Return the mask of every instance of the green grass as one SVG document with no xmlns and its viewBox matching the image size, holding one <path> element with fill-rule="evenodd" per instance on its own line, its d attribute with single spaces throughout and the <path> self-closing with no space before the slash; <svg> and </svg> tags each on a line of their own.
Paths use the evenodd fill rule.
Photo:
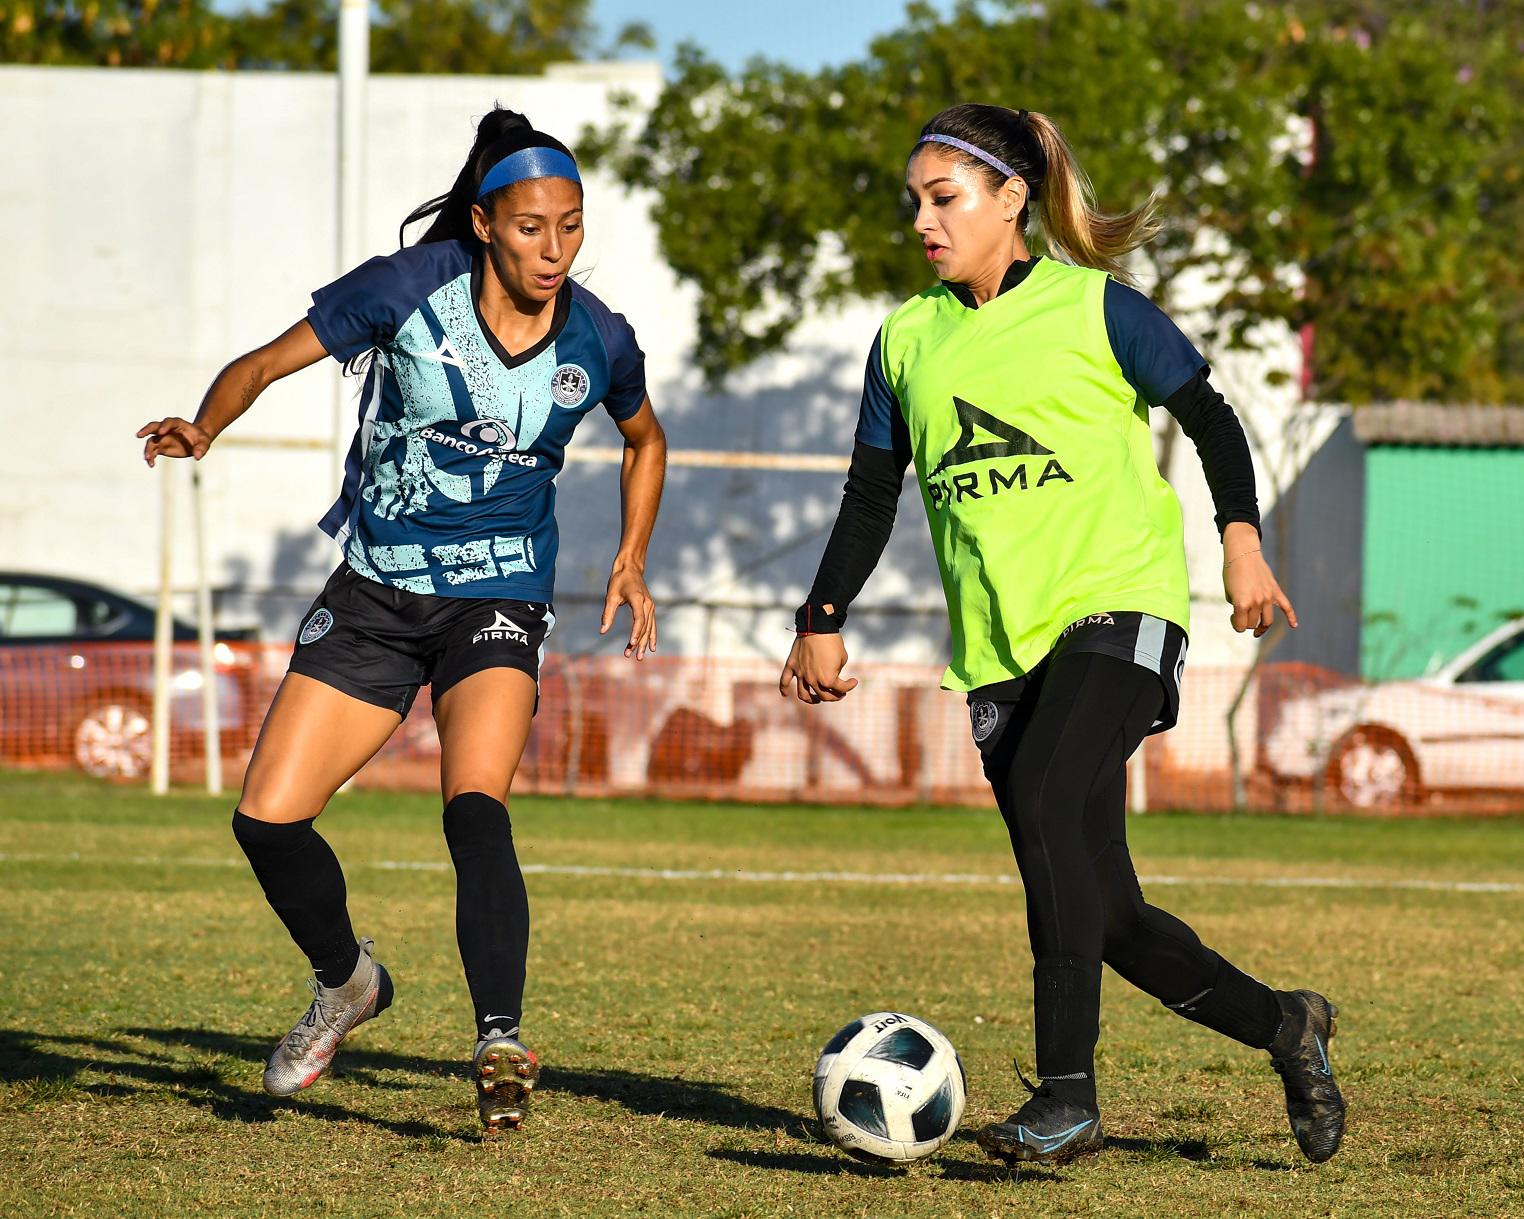
<svg viewBox="0 0 1524 1219">
<path fill-rule="evenodd" d="M 338 799 L 323 828 L 347 865 L 354 918 L 397 978 L 398 1005 L 347 1044 L 334 1074 L 294 1101 L 270 1100 L 258 1088 L 263 1056 L 304 1007 L 303 966 L 242 865 L 226 826 L 231 802 L 181 794 L 164 800 L 77 780 L 0 773 L 0 1214 L 166 1216 L 515 1214 L 1305 1216 L 1499 1215 L 1523 1210 L 1524 1107 L 1520 1095 L 1523 895 L 1395 888 L 1390 881 L 1524 881 L 1524 819 L 1475 822 L 1147 816 L 1131 828 L 1141 873 L 1187 879 L 1351 877 L 1368 888 L 1156 885 L 1152 898 L 1184 915 L 1212 945 L 1272 983 L 1322 987 L 1343 1006 L 1334 1055 L 1352 1110 L 1345 1150 L 1328 1166 L 1307 1167 L 1287 1134 L 1277 1083 L 1263 1058 L 1182 1021 L 1108 977 L 1099 1068 L 1110 1145 L 1101 1156 L 1053 1171 L 1012 1173 L 985 1160 L 966 1133 L 1018 1103 L 1011 1056 L 1031 1062 L 1030 971 L 1019 889 L 994 880 L 1013 871 L 1002 825 L 991 811 L 791 808 L 527 799 L 514 803 L 515 832 L 526 864 L 692 869 L 989 875 L 991 883 L 816 883 L 531 874 L 534 929 L 525 1035 L 547 1061 L 543 1090 L 523 1134 L 482 1141 L 463 1067 L 472 1032 L 453 942 L 453 890 L 433 799 L 363 792 Z M 941 1027 L 960 1049 L 971 1079 L 965 1130 L 941 1155 L 905 1171 L 864 1167 L 821 1144 L 809 1104 L 809 1073 L 820 1044 L 849 1017 L 886 1006 L 914 1011 Z"/>
</svg>

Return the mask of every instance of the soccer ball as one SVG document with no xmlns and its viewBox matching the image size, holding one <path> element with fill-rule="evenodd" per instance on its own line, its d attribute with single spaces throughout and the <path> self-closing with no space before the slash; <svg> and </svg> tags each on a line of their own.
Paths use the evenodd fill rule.
<svg viewBox="0 0 1524 1219">
<path fill-rule="evenodd" d="M 948 1039 L 931 1025 L 915 1017 L 896 1012 L 876 1012 L 852 1021 L 829 1039 L 817 1063 L 814 1080 L 814 1105 L 828 1138 L 849 1155 L 872 1162 L 904 1163 L 932 1155 L 951 1138 L 961 1119 L 966 1097 L 966 1081 L 961 1061 Z"/>
</svg>

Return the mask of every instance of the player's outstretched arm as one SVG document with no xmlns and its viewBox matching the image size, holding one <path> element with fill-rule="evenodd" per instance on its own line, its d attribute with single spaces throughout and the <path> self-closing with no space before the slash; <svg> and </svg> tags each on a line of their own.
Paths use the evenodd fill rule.
<svg viewBox="0 0 1524 1219">
<path fill-rule="evenodd" d="M 849 607 L 878 563 L 892 533 L 903 476 L 910 460 L 908 448 L 882 449 L 858 441 L 854 449 L 842 503 L 806 603 L 797 611 L 795 626 L 798 634 L 780 676 L 780 694 L 787 698 L 792 691 L 803 703 L 837 702 L 858 685 L 857 679 L 840 676 L 848 658 L 839 632 Z"/>
<path fill-rule="evenodd" d="M 305 318 L 271 342 L 234 360 L 218 374 L 205 396 L 193 422 L 176 416 L 146 423 L 135 435 L 145 439 L 144 459 L 151 468 L 159 456 L 202 459 L 217 436 L 248 409 L 264 389 L 277 380 L 324 358 L 328 354 Z"/>
<path fill-rule="evenodd" d="M 604 635 L 612 628 L 618 606 L 629 604 L 632 618 L 631 635 L 623 654 L 640 661 L 657 647 L 656 607 L 644 579 L 647 550 L 657 515 L 664 482 L 667 448 L 664 432 L 647 398 L 634 416 L 617 424 L 625 442 L 621 474 L 622 514 L 622 534 L 609 579 L 600 631 Z"/>
</svg>

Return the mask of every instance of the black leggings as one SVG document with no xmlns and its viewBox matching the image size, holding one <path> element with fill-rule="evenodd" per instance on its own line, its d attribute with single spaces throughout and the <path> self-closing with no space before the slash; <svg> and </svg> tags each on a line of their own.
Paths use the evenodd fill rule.
<svg viewBox="0 0 1524 1219">
<path fill-rule="evenodd" d="M 1183 1015 L 1251 1045 L 1268 1046 L 1280 1018 L 1273 992 L 1210 951 L 1184 922 L 1144 900 L 1126 842 L 1125 764 L 1155 721 L 1165 694 L 1158 676 L 1139 665 L 1104 654 L 1067 651 L 1038 668 L 1016 702 L 1002 708 L 997 730 L 984 745 L 984 767 L 1008 829 L 1025 890 L 1029 933 L 1033 950 L 1038 1073 L 1045 1079 L 1093 1079 L 1093 1055 L 1098 1029 L 1100 967 L 1103 961 L 1125 979 Z"/>
</svg>

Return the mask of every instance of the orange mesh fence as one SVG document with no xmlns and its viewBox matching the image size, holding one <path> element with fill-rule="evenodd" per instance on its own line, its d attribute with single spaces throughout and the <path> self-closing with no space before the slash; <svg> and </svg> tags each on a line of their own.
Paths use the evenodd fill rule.
<svg viewBox="0 0 1524 1219">
<path fill-rule="evenodd" d="M 777 696 L 777 660 L 662 657 L 635 664 L 620 656 L 550 657 L 542 675 L 542 704 L 515 786 L 519 792 L 867 803 L 989 803 L 963 697 L 937 688 L 941 668 L 923 665 L 853 664 L 863 684 L 841 704 L 809 708 Z M 1132 799 L 1150 808 L 1493 812 L 1524 809 L 1524 691 L 1415 682 L 1367 684 L 1310 666 L 1270 664 L 1257 670 L 1199 667 L 1186 670 L 1179 727 L 1145 743 L 1130 780 Z M 150 755 L 153 670 L 150 644 L 0 647 L 0 758 L 8 765 L 71 769 L 132 782 L 147 779 Z M 215 679 L 227 780 L 235 785 L 289 657 L 289 645 L 218 644 Z M 437 786 L 438 744 L 425 690 L 407 721 L 356 781 L 363 786 L 432 790 Z M 194 644 L 174 647 L 170 773 L 180 783 L 201 780 L 204 741 L 200 674 Z"/>
</svg>

